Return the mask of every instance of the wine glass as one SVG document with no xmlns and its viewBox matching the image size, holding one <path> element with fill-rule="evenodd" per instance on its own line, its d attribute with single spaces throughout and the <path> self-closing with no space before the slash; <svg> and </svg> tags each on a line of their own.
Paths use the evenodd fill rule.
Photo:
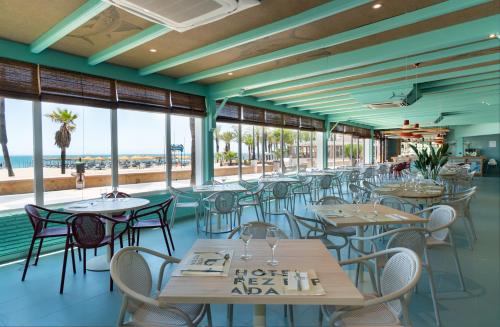
<svg viewBox="0 0 500 327">
<path fill-rule="evenodd" d="M 266 240 L 270 247 L 271 247 L 272 253 L 272 258 L 266 262 L 268 263 L 268 264 L 272 266 L 276 266 L 280 263 L 275 258 L 275 248 L 277 247 L 279 240 L 279 230 L 275 227 L 268 227 L 266 233 Z"/>
<path fill-rule="evenodd" d="M 107 195 L 107 191 L 106 188 L 102 188 L 100 189 L 101 199 L 104 200 L 105 200 Z"/>
<path fill-rule="evenodd" d="M 113 187 L 113 191 L 112 192 L 114 201 L 115 199 L 116 201 L 119 192 L 117 188 L 118 187 Z"/>
<path fill-rule="evenodd" d="M 355 212 L 358 213 L 360 212 L 360 204 L 362 200 L 362 196 L 361 192 L 357 192 L 353 193 L 353 201 Z"/>
<path fill-rule="evenodd" d="M 244 243 L 244 254 L 242 254 L 240 258 L 243 260 L 248 260 L 252 258 L 252 255 L 248 253 L 248 244 L 253 236 L 251 230 L 252 225 L 250 224 L 243 224 L 241 228 L 240 237 L 240 238 Z"/>
<path fill-rule="evenodd" d="M 224 185 L 227 179 L 227 177 L 223 176 L 221 179 L 221 180 Z"/>
<path fill-rule="evenodd" d="M 378 215 L 377 206 L 379 204 L 378 200 L 379 201 L 377 194 L 375 192 L 371 192 L 370 197 L 370 199 L 373 205 L 373 212 L 376 217 Z"/>
</svg>

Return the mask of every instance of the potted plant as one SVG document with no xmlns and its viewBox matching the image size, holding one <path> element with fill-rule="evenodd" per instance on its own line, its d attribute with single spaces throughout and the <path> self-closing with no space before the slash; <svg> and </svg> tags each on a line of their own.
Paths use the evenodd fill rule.
<svg viewBox="0 0 500 327">
<path fill-rule="evenodd" d="M 444 144 L 436 150 L 433 148 L 431 143 L 429 143 L 430 152 L 429 149 L 418 150 L 416 146 L 412 144 L 409 145 L 415 153 L 417 157 L 415 161 L 415 166 L 420 172 L 425 179 L 431 179 L 436 180 L 439 174 L 440 168 L 447 163 L 448 159 L 447 153 L 448 149 L 448 144 Z"/>
</svg>

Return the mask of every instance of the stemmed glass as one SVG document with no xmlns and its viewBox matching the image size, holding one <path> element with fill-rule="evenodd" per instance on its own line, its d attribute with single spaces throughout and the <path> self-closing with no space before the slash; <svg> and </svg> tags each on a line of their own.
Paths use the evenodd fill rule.
<svg viewBox="0 0 500 327">
<path fill-rule="evenodd" d="M 275 249 L 277 246 L 279 242 L 279 232 L 277 228 L 275 227 L 268 227 L 266 233 L 266 240 L 270 247 L 271 247 L 272 253 L 272 258 L 266 262 L 272 266 L 276 266 L 280 263 L 275 258 Z"/>
<path fill-rule="evenodd" d="M 112 192 L 114 201 L 115 199 L 116 201 L 119 192 L 117 188 L 118 187 L 113 187 L 113 191 Z"/>
<path fill-rule="evenodd" d="M 376 217 L 378 215 L 378 211 L 376 210 L 378 203 L 379 205 L 378 201 L 379 201 L 378 197 L 376 193 L 372 191 L 370 195 L 370 199 L 373 205 L 373 213 Z"/>
<path fill-rule="evenodd" d="M 248 244 L 253 236 L 251 230 L 252 225 L 250 224 L 243 224 L 241 228 L 240 237 L 240 238 L 244 243 L 244 254 L 242 254 L 240 258 L 243 260 L 248 260 L 252 258 L 252 255 L 248 253 Z"/>
<path fill-rule="evenodd" d="M 104 200 L 105 200 L 107 195 L 107 191 L 106 188 L 101 188 L 100 192 L 101 196 L 101 199 Z"/>
<path fill-rule="evenodd" d="M 353 193 L 353 200 L 354 208 L 356 213 L 359 213 L 361 209 L 360 210 L 360 205 L 362 201 L 362 197 L 363 197 L 361 192 L 355 192 L 357 193 Z"/>
</svg>

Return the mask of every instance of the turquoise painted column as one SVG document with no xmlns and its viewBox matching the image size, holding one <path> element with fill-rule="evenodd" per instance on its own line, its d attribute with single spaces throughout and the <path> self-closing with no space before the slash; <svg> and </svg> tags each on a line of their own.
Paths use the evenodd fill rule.
<svg viewBox="0 0 500 327">
<path fill-rule="evenodd" d="M 375 163 L 374 148 L 374 139 L 375 135 L 374 130 L 373 128 L 370 129 L 371 135 L 370 141 L 369 156 L 369 161 L 372 165 L 373 164 Z"/>
<path fill-rule="evenodd" d="M 214 130 L 216 126 L 216 103 L 215 99 L 207 97 L 206 100 L 207 115 L 204 119 L 202 140 L 203 144 L 203 180 L 207 181 L 212 179 L 214 175 L 214 157 L 213 140 L 213 136 Z"/>
<path fill-rule="evenodd" d="M 324 169 L 328 168 L 328 162 L 329 154 L 328 141 L 330 137 L 330 127 L 331 121 L 329 116 L 328 116 L 325 121 L 325 126 L 323 134 L 323 167 Z"/>
</svg>

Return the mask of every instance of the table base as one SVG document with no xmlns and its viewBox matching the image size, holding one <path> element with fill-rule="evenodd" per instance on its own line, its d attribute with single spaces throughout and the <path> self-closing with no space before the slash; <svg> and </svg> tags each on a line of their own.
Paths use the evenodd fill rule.
<svg viewBox="0 0 500 327">
<path fill-rule="evenodd" d="M 255 304 L 253 310 L 253 326 L 256 327 L 266 327 L 266 305 L 262 304 Z"/>
<path fill-rule="evenodd" d="M 107 255 L 100 255 L 87 260 L 86 267 L 87 265 L 87 270 L 94 271 L 109 271 L 110 269 L 110 265 L 108 260 L 107 259 Z"/>
</svg>

